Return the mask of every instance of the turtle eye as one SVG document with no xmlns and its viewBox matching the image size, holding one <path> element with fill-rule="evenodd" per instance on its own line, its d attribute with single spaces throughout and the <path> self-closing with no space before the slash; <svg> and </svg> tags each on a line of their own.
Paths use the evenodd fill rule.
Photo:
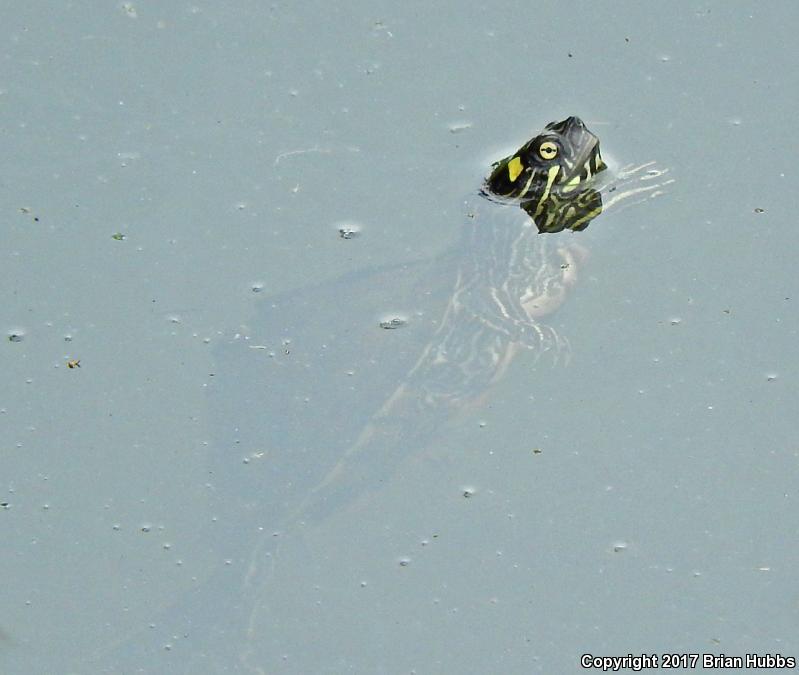
<svg viewBox="0 0 799 675">
<path fill-rule="evenodd" d="M 556 158 L 558 154 L 558 146 L 554 142 L 550 141 L 545 141 L 538 147 L 538 153 L 541 158 L 548 161 Z"/>
</svg>

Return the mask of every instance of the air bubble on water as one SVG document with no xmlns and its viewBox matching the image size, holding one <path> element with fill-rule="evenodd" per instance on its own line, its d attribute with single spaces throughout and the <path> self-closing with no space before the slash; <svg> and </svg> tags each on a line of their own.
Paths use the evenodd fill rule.
<svg viewBox="0 0 799 675">
<path fill-rule="evenodd" d="M 728 123 L 733 126 L 740 126 L 742 123 L 742 119 L 739 117 L 733 117 L 728 120 Z"/>
</svg>

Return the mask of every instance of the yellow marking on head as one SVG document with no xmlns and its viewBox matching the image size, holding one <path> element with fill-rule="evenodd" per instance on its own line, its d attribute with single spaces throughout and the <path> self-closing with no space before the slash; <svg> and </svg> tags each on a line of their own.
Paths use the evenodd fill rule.
<svg viewBox="0 0 799 675">
<path fill-rule="evenodd" d="M 581 178 L 579 174 L 578 174 L 568 181 L 561 189 L 564 194 L 570 192 L 576 188 L 581 182 Z"/>
<path fill-rule="evenodd" d="M 516 156 L 509 161 L 507 166 L 508 170 L 508 175 L 511 182 L 515 182 L 519 175 L 523 170 L 524 168 L 520 158 Z"/>
<path fill-rule="evenodd" d="M 558 154 L 558 146 L 553 142 L 549 141 L 545 141 L 538 147 L 538 152 L 541 158 L 545 160 L 551 160 L 555 158 Z"/>
<path fill-rule="evenodd" d="M 560 170 L 560 166 L 556 164 L 550 167 L 548 171 L 547 183 L 541 197 L 538 202 L 534 218 L 539 216 L 543 210 L 543 206 L 549 197 L 552 186 Z"/>
<path fill-rule="evenodd" d="M 531 171 L 528 179 L 525 185 L 519 193 L 519 197 L 524 197 L 527 193 L 536 175 L 536 171 Z"/>
</svg>

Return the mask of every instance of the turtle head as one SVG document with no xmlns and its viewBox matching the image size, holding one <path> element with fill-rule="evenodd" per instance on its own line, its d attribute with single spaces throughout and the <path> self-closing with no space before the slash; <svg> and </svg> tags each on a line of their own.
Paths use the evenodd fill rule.
<svg viewBox="0 0 799 675">
<path fill-rule="evenodd" d="M 565 229 L 583 229 L 601 210 L 601 198 L 597 192 L 591 189 L 592 177 L 607 168 L 600 154 L 598 138 L 587 128 L 580 118 L 572 116 L 561 121 L 548 124 L 542 132 L 526 143 L 516 152 L 496 163 L 483 188 L 484 194 L 518 202 L 532 217 L 541 231 L 553 232 Z M 571 206 L 588 204 L 591 208 L 588 214 L 574 207 L 568 219 L 563 207 L 567 204 Z"/>
</svg>

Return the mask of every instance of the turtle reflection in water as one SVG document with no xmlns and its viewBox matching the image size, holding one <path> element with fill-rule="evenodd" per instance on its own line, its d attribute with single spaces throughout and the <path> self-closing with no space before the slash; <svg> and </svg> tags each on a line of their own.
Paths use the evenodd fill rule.
<svg viewBox="0 0 799 675">
<path fill-rule="evenodd" d="M 623 170 L 612 180 L 601 180 L 607 173 L 596 138 L 576 116 L 553 123 L 512 155 L 496 163 L 474 204 L 468 204 L 463 239 L 454 251 L 422 263 L 411 263 L 352 274 L 337 282 L 266 300 L 260 317 L 242 333 L 217 348 L 218 368 L 209 388 L 215 434 L 214 464 L 209 481 L 216 499 L 216 557 L 230 562 L 156 627 L 164 636 L 185 635 L 192 655 L 205 649 L 210 657 L 235 649 L 245 662 L 246 641 L 258 642 L 252 621 L 256 609 L 242 607 L 268 580 L 277 542 L 303 522 L 312 523 L 376 489 L 416 450 L 427 447 L 457 410 L 474 409 L 521 351 L 558 356 L 565 341 L 539 320 L 559 307 L 575 280 L 582 253 L 567 230 L 582 231 L 603 211 L 603 190 L 607 206 L 629 197 L 648 198 L 658 193 L 664 182 L 648 165 Z M 406 316 L 384 316 L 388 309 L 405 309 Z"/>
</svg>

